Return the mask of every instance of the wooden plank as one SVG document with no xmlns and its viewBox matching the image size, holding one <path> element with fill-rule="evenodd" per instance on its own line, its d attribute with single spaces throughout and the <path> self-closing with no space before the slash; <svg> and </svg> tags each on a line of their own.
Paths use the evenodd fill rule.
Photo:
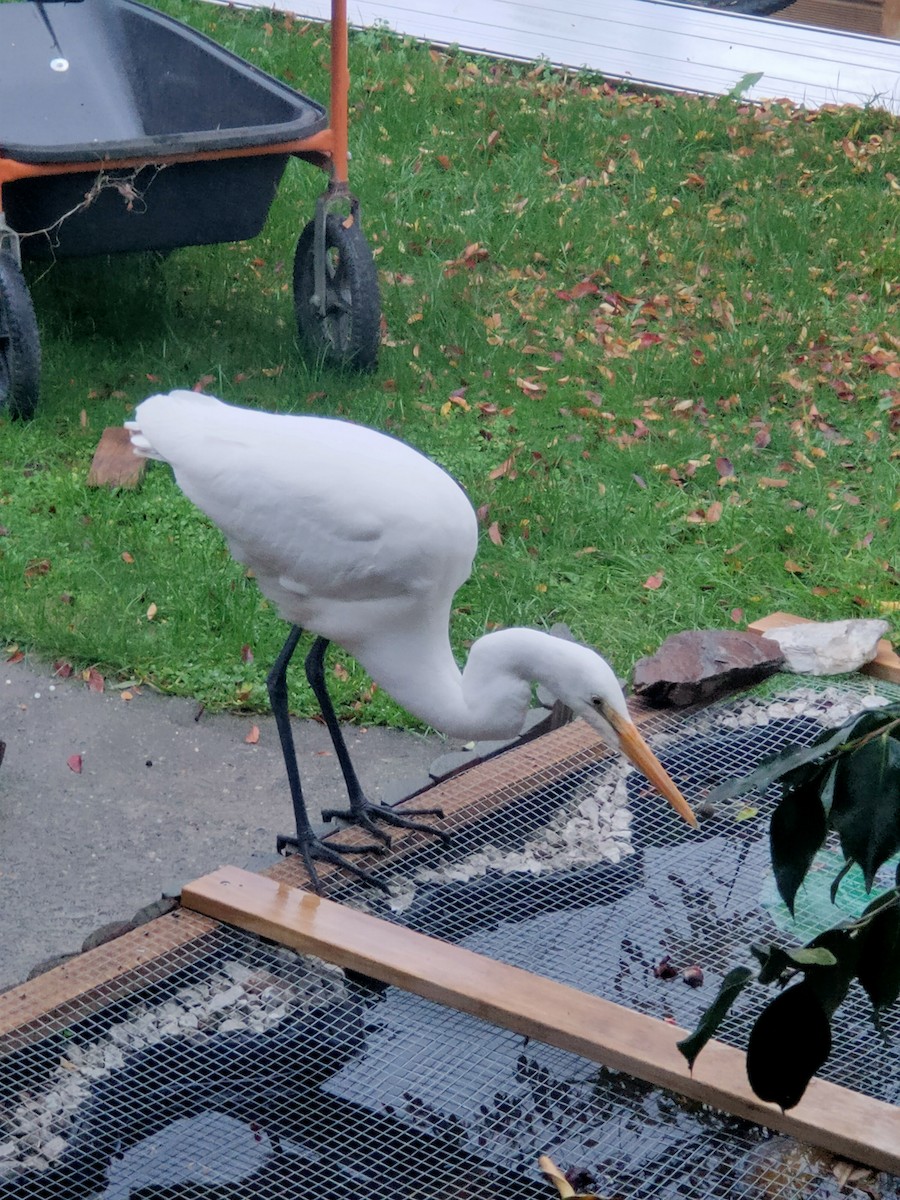
<svg viewBox="0 0 900 1200">
<path fill-rule="evenodd" d="M 521 803 L 528 794 L 570 773 L 578 763 L 592 757 L 599 760 L 610 754 L 594 730 L 583 721 L 578 720 L 480 763 L 398 804 L 395 811 L 414 815 L 417 809 L 437 807 L 443 810 L 444 821 L 434 821 L 435 827 L 452 832 L 463 828 L 477 816 L 483 816 L 509 805 Z M 392 849 L 390 859 L 376 855 L 355 855 L 353 861 L 371 870 L 395 862 L 422 845 L 429 835 L 392 828 Z M 265 871 L 265 876 L 299 887 L 309 886 L 311 882 L 299 856 L 290 856 Z M 318 874 L 333 893 L 354 882 L 341 868 L 317 863 Z M 350 844 L 361 841 L 359 830 L 351 826 L 328 836 L 329 844 Z"/>
<path fill-rule="evenodd" d="M 840 30 L 877 37 L 881 31 L 881 6 L 876 3 L 868 3 L 863 0 L 797 0 L 793 4 L 773 15 L 775 20 Z"/>
<path fill-rule="evenodd" d="M 46 1036 L 171 973 L 170 953 L 177 950 L 181 964 L 205 952 L 209 937 L 217 927 L 215 922 L 187 910 L 176 910 L 77 957 L 27 982 L 0 993 L 0 1057 Z"/>
<path fill-rule="evenodd" d="M 134 488 L 141 482 L 146 469 L 147 460 L 134 455 L 128 431 L 122 426 L 105 428 L 95 452 L 87 479 L 87 487 L 110 486 Z"/>
<path fill-rule="evenodd" d="M 786 1113 L 759 1101 L 748 1086 L 743 1052 L 716 1041 L 707 1045 L 691 1075 L 675 1044 L 685 1031 L 570 987 L 334 903 L 315 895 L 233 867 L 225 867 L 185 887 L 181 902 L 195 910 L 421 996 L 590 1059 L 875 1168 L 900 1174 L 900 1109 L 827 1082 L 814 1079 L 800 1104 Z"/>
<path fill-rule="evenodd" d="M 881 639 L 878 644 L 877 653 L 874 660 L 860 669 L 860 672 L 896 684 L 900 684 L 900 656 L 894 651 L 890 642 L 886 639 Z M 772 629 L 798 624 L 809 623 L 810 619 L 783 612 L 775 612 L 748 625 L 748 631 L 761 634 Z"/>
</svg>

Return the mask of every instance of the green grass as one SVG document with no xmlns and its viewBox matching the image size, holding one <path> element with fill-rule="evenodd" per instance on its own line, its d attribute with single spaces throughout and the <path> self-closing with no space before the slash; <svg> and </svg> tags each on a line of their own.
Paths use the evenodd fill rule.
<svg viewBox="0 0 900 1200">
<path fill-rule="evenodd" d="M 673 631 L 700 626 L 732 627 L 779 608 L 820 619 L 883 614 L 899 629 L 900 305 L 898 122 L 873 109 L 810 114 L 775 106 L 618 92 L 595 80 L 435 52 L 373 31 L 352 39 L 351 178 L 380 271 L 387 336 L 378 375 L 362 378 L 323 371 L 304 361 L 295 344 L 290 282 L 293 247 L 325 179 L 313 167 L 291 162 L 262 235 L 250 244 L 185 249 L 160 262 L 148 256 L 29 267 L 45 362 L 42 408 L 31 425 L 4 422 L 0 434 L 0 638 L 45 655 L 197 697 L 210 706 L 264 706 L 264 676 L 285 627 L 162 467 L 154 466 L 137 493 L 88 490 L 85 475 L 102 428 L 121 422 L 144 395 L 212 377 L 207 389 L 230 401 L 265 408 L 344 415 L 398 433 L 452 469 L 484 512 L 484 540 L 473 577 L 460 594 L 451 632 L 459 652 L 488 625 L 565 621 L 623 672 Z M 283 18 L 166 0 L 161 6 L 320 100 L 328 96 L 328 30 Z M 366 721 L 408 721 L 346 661 L 349 678 L 334 680 L 343 711 Z M 311 711 L 299 686 L 294 705 Z"/>
</svg>

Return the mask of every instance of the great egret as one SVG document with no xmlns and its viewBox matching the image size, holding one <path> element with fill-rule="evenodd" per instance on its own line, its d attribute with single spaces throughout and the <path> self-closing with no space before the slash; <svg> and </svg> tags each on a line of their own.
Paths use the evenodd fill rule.
<svg viewBox="0 0 900 1200">
<path fill-rule="evenodd" d="M 328 846 L 313 832 L 304 803 L 288 714 L 286 671 L 303 629 L 318 634 L 306 662 L 307 677 L 321 707 L 348 790 L 350 810 L 322 815 L 350 820 L 388 842 L 376 821 L 435 832 L 431 827 L 366 799 L 353 767 L 324 681 L 324 654 L 334 640 L 357 659 L 374 681 L 410 712 L 443 733 L 463 739 L 503 739 L 520 733 L 531 701 L 533 681 L 544 686 L 630 758 L 687 822 L 696 825 L 694 814 L 629 717 L 623 693 L 609 664 L 592 649 L 534 629 L 510 628 L 488 633 L 474 643 L 461 672 L 450 648 L 448 626 L 453 596 L 469 575 L 478 543 L 477 516 L 460 486 L 440 467 L 404 442 L 372 429 L 340 420 L 307 415 L 280 415 L 238 408 L 205 394 L 177 390 L 145 399 L 127 424 L 135 453 L 170 463 L 181 490 L 225 533 L 232 556 L 252 569 L 260 587 L 292 628 L 267 682 L 285 760 L 296 823 L 296 836 L 278 838 L 279 849 L 296 848 L 317 886 L 314 860 L 341 862 L 340 854 L 377 848 Z M 359 867 L 343 864 L 369 880 Z"/>
</svg>

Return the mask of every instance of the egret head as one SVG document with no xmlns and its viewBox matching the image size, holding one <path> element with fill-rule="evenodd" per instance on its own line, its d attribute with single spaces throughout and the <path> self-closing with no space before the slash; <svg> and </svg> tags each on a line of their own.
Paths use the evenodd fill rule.
<svg viewBox="0 0 900 1200">
<path fill-rule="evenodd" d="M 581 657 L 576 669 L 557 692 L 561 700 L 596 730 L 607 744 L 623 753 L 644 775 L 655 788 L 690 825 L 697 827 L 697 819 L 675 783 L 640 733 L 629 714 L 624 695 L 612 668 L 595 652 L 579 646 L 588 656 Z"/>
</svg>

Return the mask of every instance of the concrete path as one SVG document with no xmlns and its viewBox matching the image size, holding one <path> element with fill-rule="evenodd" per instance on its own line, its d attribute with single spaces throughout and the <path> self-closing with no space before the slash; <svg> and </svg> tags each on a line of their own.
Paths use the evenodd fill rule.
<svg viewBox="0 0 900 1200">
<path fill-rule="evenodd" d="M 7 746 L 0 770 L 0 988 L 21 981 L 35 964 L 49 957 L 79 949 L 84 938 L 106 922 L 129 919 L 140 907 L 227 862 L 260 870 L 274 859 L 275 836 L 293 830 L 290 802 L 276 730 L 271 716 L 199 715 L 196 701 L 160 696 L 145 687 L 128 702 L 117 692 L 92 693 L 80 678 L 56 679 L 47 666 L 27 660 L 0 664 L 0 738 Z M 421 785 L 431 764 L 446 748 L 442 737 L 347 726 L 348 745 L 371 798 L 393 802 Z M 346 799 L 326 729 L 315 721 L 295 722 L 299 760 L 311 814 Z M 261 732 L 256 745 L 244 741 L 255 723 Z M 72 755 L 81 755 L 80 774 L 68 764 Z"/>
</svg>

